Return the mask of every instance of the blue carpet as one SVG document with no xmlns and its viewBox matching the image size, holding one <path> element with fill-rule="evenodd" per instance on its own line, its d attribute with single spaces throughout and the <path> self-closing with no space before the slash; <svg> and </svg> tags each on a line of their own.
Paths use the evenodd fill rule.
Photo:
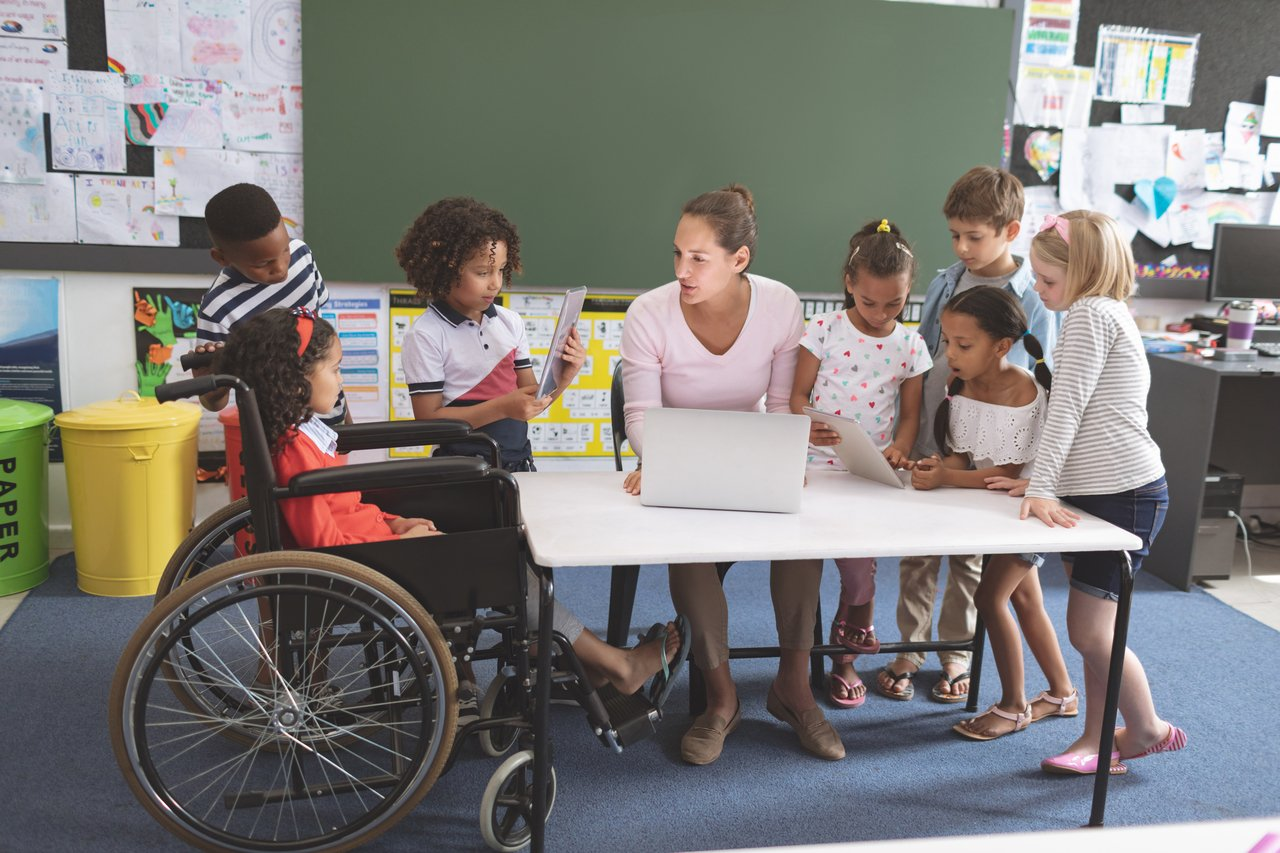
<svg viewBox="0 0 1280 853">
<path fill-rule="evenodd" d="M 984 744 L 959 739 L 949 729 L 965 712 L 927 700 L 938 666 L 930 659 L 912 702 L 895 702 L 873 695 L 856 710 L 827 711 L 850 752 L 844 762 L 821 762 L 801 752 L 791 731 L 768 715 L 763 706 L 774 661 L 735 661 L 734 670 L 743 700 L 743 722 L 717 763 L 699 768 L 682 765 L 677 754 L 688 694 L 682 683 L 674 692 L 658 736 L 616 756 L 599 746 L 576 709 L 558 707 L 553 715 L 559 795 L 548 829 L 549 850 L 661 851 L 1071 828 L 1087 821 L 1091 780 L 1042 775 L 1037 762 L 1075 739 L 1077 720 L 1051 719 L 1015 736 Z M 149 607 L 149 599 L 105 599 L 81 594 L 74 587 L 74 562 L 68 557 L 55 562 L 50 580 L 32 592 L 0 633 L 0 849 L 20 851 L 168 851 L 181 845 L 153 822 L 131 796 L 111 756 L 105 709 L 111 676 L 125 641 Z M 1120 825 L 1264 816 L 1280 814 L 1276 769 L 1280 764 L 1280 712 L 1275 696 L 1275 662 L 1280 655 L 1280 634 L 1199 591 L 1181 593 L 1152 578 L 1139 576 L 1130 644 L 1145 662 L 1160 712 L 1190 732 L 1188 750 L 1135 762 L 1128 776 L 1112 780 L 1107 824 Z M 416 811 L 378 840 L 375 850 L 485 850 L 477 825 L 479 797 L 497 763 L 472 744 Z M 775 643 L 764 566 L 742 563 L 728 575 L 732 642 L 736 645 Z M 559 594 L 595 629 L 603 633 L 609 572 L 574 568 L 557 574 Z M 634 622 L 639 627 L 670 617 L 664 568 L 644 568 Z M 881 637 L 895 638 L 896 562 L 881 560 L 878 595 Z M 1052 559 L 1042 572 L 1048 609 L 1063 638 L 1066 589 L 1059 562 Z M 982 707 L 997 696 L 997 675 L 988 655 Z M 822 595 L 828 611 L 836 599 L 837 577 L 829 565 Z M 1028 693 L 1045 686 L 1028 653 Z M 1074 679 L 1082 682 L 1078 655 L 1065 648 Z"/>
</svg>

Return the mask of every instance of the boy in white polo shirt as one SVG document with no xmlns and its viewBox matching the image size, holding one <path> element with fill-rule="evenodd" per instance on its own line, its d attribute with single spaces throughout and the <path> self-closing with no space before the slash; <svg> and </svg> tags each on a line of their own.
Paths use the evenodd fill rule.
<svg viewBox="0 0 1280 853">
<path fill-rule="evenodd" d="M 395 251 L 409 283 L 431 303 L 406 334 L 402 349 L 402 364 L 417 419 L 451 418 L 464 420 L 496 440 L 501 450 L 503 467 L 510 471 L 534 471 L 527 421 L 541 413 L 573 380 L 586 357 L 575 330 L 570 333 L 563 357 L 570 367 L 561 387 L 547 397 L 539 398 L 523 321 L 517 313 L 496 304 L 495 299 L 514 272 L 520 272 L 519 238 L 515 228 L 502 213 L 472 198 L 448 198 L 429 205 L 410 227 Z M 484 445 L 462 443 L 436 449 L 435 455 L 484 455 Z"/>
</svg>

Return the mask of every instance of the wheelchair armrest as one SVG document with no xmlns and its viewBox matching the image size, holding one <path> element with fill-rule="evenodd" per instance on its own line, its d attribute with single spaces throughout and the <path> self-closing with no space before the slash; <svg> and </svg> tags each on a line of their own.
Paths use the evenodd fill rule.
<svg viewBox="0 0 1280 853">
<path fill-rule="evenodd" d="M 491 469 L 485 461 L 472 457 L 448 457 L 444 458 L 428 458 L 341 466 L 304 472 L 293 477 L 285 487 L 273 490 L 276 498 L 304 497 L 341 492 L 402 488 L 409 486 L 430 486 L 472 481 L 483 478 Z"/>
<path fill-rule="evenodd" d="M 471 433 L 471 425 L 464 421 L 453 419 L 438 419 L 429 421 L 413 420 L 344 424 L 335 427 L 338 437 L 338 452 L 345 453 L 358 450 L 378 449 L 424 445 L 437 445 L 466 439 Z"/>
</svg>

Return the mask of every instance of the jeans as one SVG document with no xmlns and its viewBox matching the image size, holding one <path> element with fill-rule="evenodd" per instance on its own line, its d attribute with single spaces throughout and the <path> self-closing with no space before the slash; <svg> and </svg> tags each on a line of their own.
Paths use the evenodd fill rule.
<svg viewBox="0 0 1280 853">
<path fill-rule="evenodd" d="M 1141 549 L 1129 552 L 1134 572 L 1138 571 L 1161 527 L 1167 513 L 1169 500 L 1166 479 L 1161 478 L 1132 490 L 1113 494 L 1063 497 L 1063 501 L 1138 536 L 1142 541 Z M 1124 568 L 1124 557 L 1120 551 L 1096 551 L 1063 555 L 1072 562 L 1071 585 L 1085 593 L 1118 602 Z"/>
</svg>

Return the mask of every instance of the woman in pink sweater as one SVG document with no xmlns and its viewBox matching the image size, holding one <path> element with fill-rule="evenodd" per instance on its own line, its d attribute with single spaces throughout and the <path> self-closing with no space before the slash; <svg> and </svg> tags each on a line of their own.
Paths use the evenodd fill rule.
<svg viewBox="0 0 1280 853">
<path fill-rule="evenodd" d="M 642 456 L 645 410 L 659 406 L 787 413 L 803 319 L 799 298 L 786 284 L 747 273 L 755 251 L 757 230 L 751 193 L 743 186 L 734 185 L 695 197 L 685 205 L 674 236 L 675 281 L 639 296 L 628 309 L 621 342 L 627 436 L 635 452 Z M 781 650 L 779 669 L 766 701 L 769 712 L 795 729 L 805 750 L 833 761 L 845 755 L 841 741 L 816 704 L 807 680 L 822 563 L 797 564 L 789 562 L 772 564 L 771 587 Z M 673 601 L 692 623 L 694 653 L 707 681 L 707 707 L 681 741 L 682 758 L 691 764 L 708 764 L 719 758 L 725 737 L 737 727 L 742 712 L 728 662 L 728 607 L 714 563 L 670 565 L 669 582 Z M 631 494 L 640 494 L 642 474 L 639 466 L 625 478 L 624 487 Z"/>
</svg>

